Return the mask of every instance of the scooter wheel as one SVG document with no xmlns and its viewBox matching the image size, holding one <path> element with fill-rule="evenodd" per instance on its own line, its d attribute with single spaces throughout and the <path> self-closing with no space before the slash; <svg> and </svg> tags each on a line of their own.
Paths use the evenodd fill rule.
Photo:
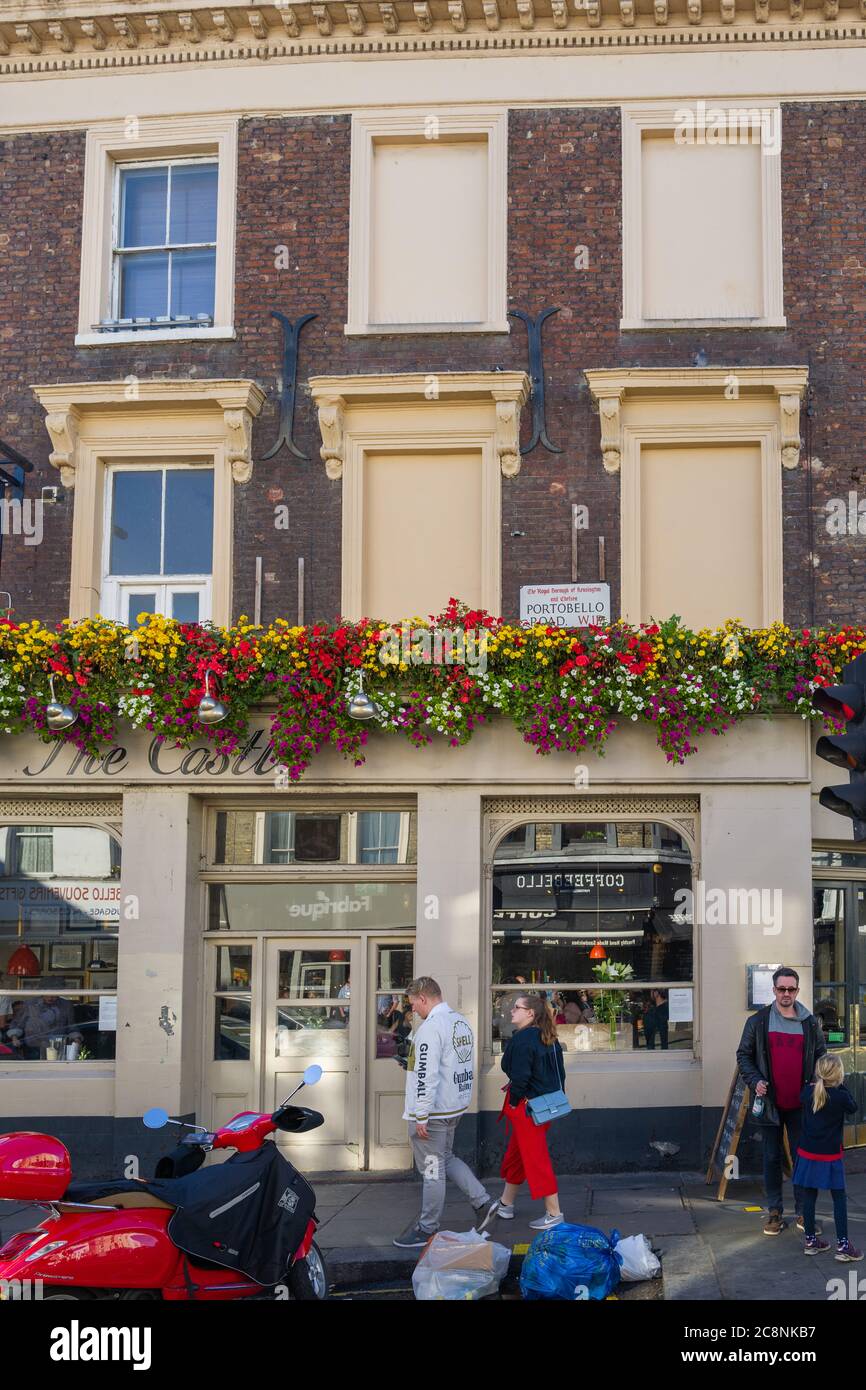
<svg viewBox="0 0 866 1390">
<path fill-rule="evenodd" d="M 324 1258 L 317 1244 L 313 1242 L 304 1260 L 295 1263 L 289 1272 L 288 1285 L 292 1298 L 301 1301 L 313 1301 L 324 1300 L 328 1297 L 329 1283 Z"/>
</svg>

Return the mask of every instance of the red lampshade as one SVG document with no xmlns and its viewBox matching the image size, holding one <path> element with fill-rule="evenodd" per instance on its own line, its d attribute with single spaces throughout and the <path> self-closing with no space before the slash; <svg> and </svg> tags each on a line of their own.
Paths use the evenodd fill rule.
<svg viewBox="0 0 866 1390">
<path fill-rule="evenodd" d="M 27 945 L 21 945 L 14 952 L 10 958 L 6 968 L 6 974 L 15 977 L 39 977 L 41 973 L 41 966 L 37 957 Z"/>
<path fill-rule="evenodd" d="M 589 956 L 590 960 L 601 960 L 606 959 L 606 950 L 600 941 L 596 941 L 590 951 Z"/>
<path fill-rule="evenodd" d="M 342 950 L 333 950 L 329 952 L 329 962 L 341 962 L 346 960 L 346 952 Z"/>
</svg>

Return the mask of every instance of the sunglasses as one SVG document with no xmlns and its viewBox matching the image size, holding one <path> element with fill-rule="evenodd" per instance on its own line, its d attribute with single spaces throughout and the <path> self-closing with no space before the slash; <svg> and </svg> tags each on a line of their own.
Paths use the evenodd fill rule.
<svg viewBox="0 0 866 1390">
<path fill-rule="evenodd" d="M 777 993 L 798 993 L 799 986 L 788 987 L 784 987 L 776 986 L 775 988 Z"/>
</svg>

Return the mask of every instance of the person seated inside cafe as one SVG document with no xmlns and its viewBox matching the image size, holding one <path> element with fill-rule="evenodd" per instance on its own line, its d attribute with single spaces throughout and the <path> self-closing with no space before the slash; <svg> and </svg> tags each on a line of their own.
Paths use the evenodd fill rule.
<svg viewBox="0 0 866 1390">
<path fill-rule="evenodd" d="M 60 1045 L 75 1042 L 81 1043 L 83 1034 L 75 1028 L 74 1006 L 71 1000 L 54 995 L 44 995 L 40 997 L 31 997 L 22 1002 L 22 1008 L 15 1015 L 7 1031 L 11 1044 L 26 1061 L 44 1059 Z"/>
</svg>

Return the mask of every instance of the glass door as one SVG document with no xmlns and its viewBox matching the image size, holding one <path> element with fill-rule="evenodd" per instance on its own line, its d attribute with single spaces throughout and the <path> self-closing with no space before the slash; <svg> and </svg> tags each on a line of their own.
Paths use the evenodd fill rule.
<svg viewBox="0 0 866 1390">
<path fill-rule="evenodd" d="M 412 1163 L 406 1122 L 403 1118 L 406 1074 L 401 1062 L 408 1056 L 408 1042 L 413 1020 L 405 991 L 414 974 L 414 943 L 412 938 L 387 938 L 367 940 L 369 992 L 367 1042 L 369 1062 L 367 1084 L 367 1167 L 376 1171 L 405 1169 Z"/>
<path fill-rule="evenodd" d="M 251 940 L 226 943 L 206 943 L 204 956 L 207 985 L 205 1011 L 203 1111 L 202 1121 L 212 1129 L 221 1126 L 242 1110 L 258 1108 L 258 1083 L 259 1009 L 252 1004 L 257 998 L 258 944 Z"/>
<path fill-rule="evenodd" d="M 324 1069 L 321 1081 L 310 1092 L 302 1091 L 295 1102 L 320 1111 L 325 1117 L 324 1125 L 301 1136 L 277 1135 L 279 1144 L 303 1172 L 358 1169 L 363 1165 L 362 1139 L 363 1078 L 361 1072 L 366 973 L 363 947 L 357 940 L 304 938 L 268 940 L 266 946 L 263 1093 L 263 1108 L 274 1109 L 294 1090 L 307 1066 L 316 1062 Z"/>
<path fill-rule="evenodd" d="M 813 885 L 814 957 L 814 989 L 813 1012 L 820 1018 L 829 1049 L 838 1052 L 845 1069 L 847 1086 L 860 1107 L 846 1128 L 846 1146 L 866 1144 L 866 883 L 817 880 Z"/>
</svg>

